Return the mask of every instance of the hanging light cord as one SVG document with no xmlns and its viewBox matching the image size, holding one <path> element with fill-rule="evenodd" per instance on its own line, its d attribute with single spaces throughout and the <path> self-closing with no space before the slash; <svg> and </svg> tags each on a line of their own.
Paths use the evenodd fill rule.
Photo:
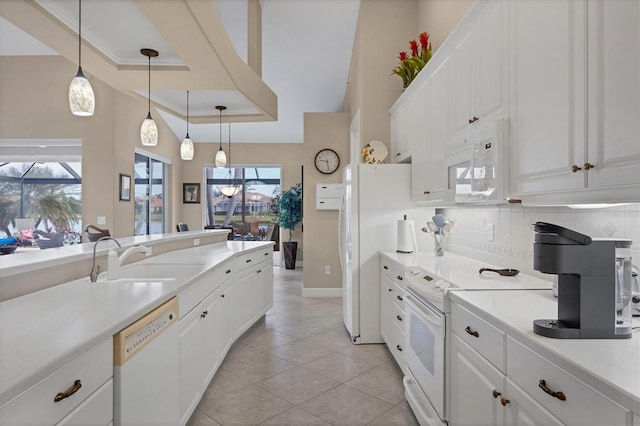
<svg viewBox="0 0 640 426">
<path fill-rule="evenodd" d="M 189 138 L 189 91 L 187 91 L 187 131 L 186 138 Z"/>
<path fill-rule="evenodd" d="M 222 150 L 221 142 L 222 140 L 222 109 L 220 109 L 219 112 L 219 137 L 220 145 L 219 149 Z"/>
<path fill-rule="evenodd" d="M 79 68 L 81 68 L 81 25 L 82 27 L 81 21 L 82 17 L 81 8 L 81 0 L 79 0 L 79 23 L 78 32 L 79 44 L 78 42 L 79 49 L 78 47 L 79 53 Z"/>
<path fill-rule="evenodd" d="M 148 112 L 150 116 L 150 67 L 151 55 L 149 55 L 148 58 Z"/>
</svg>

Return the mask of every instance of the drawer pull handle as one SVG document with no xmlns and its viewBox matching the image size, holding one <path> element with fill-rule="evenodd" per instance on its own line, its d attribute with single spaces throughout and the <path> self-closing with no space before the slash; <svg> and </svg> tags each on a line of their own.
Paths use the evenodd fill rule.
<svg viewBox="0 0 640 426">
<path fill-rule="evenodd" d="M 399 315 L 397 315 L 396 318 L 397 320 L 402 321 L 403 321 L 403 318 Z"/>
<path fill-rule="evenodd" d="M 579 171 L 580 170 L 582 170 L 582 168 L 576 165 L 573 165 L 572 168 L 572 172 L 575 173 Z"/>
<path fill-rule="evenodd" d="M 403 297 L 401 295 L 397 295 L 397 299 L 400 301 L 403 301 Z"/>
<path fill-rule="evenodd" d="M 383 269 L 388 270 L 389 269 L 388 266 L 384 265 L 383 268 Z"/>
<path fill-rule="evenodd" d="M 257 271 L 258 274 L 262 272 L 261 268 L 260 270 Z"/>
<path fill-rule="evenodd" d="M 231 271 L 232 270 L 228 269 L 224 272 L 227 274 L 231 273 Z"/>
<path fill-rule="evenodd" d="M 205 318 L 208 314 L 208 311 L 206 310 L 201 313 L 201 318 Z"/>
<path fill-rule="evenodd" d="M 496 399 L 498 398 L 498 396 L 503 395 L 501 393 L 496 390 L 493 390 L 492 394 L 495 400 Z"/>
<path fill-rule="evenodd" d="M 469 325 L 464 329 L 466 333 L 475 337 L 479 337 L 479 333 L 476 331 L 472 331 Z"/>
<path fill-rule="evenodd" d="M 54 398 L 54 402 L 58 402 L 73 395 L 74 394 L 82 387 L 81 382 L 81 380 L 77 379 L 79 380 L 75 380 L 74 384 L 69 388 L 63 392 L 58 393 Z"/>
<path fill-rule="evenodd" d="M 546 385 L 546 381 L 544 380 L 540 380 L 539 383 L 539 388 L 543 390 L 544 392 L 553 397 L 557 398 L 562 401 L 566 401 L 566 397 L 565 394 L 561 391 L 553 391 L 549 388 Z"/>
<path fill-rule="evenodd" d="M 388 288 L 388 292 L 392 292 L 394 290 L 392 288 Z"/>
<path fill-rule="evenodd" d="M 252 260 L 253 259 L 249 259 L 245 260 L 246 263 L 250 263 Z"/>
<path fill-rule="evenodd" d="M 500 400 L 501 404 L 504 406 L 505 406 L 510 403 L 510 400 L 506 398 L 502 397 Z"/>
<path fill-rule="evenodd" d="M 401 352 L 403 351 L 402 347 L 398 344 L 396 347 L 397 350 Z"/>
<path fill-rule="evenodd" d="M 403 280 L 402 276 L 398 275 L 396 278 L 401 281 Z"/>
<path fill-rule="evenodd" d="M 265 256 L 268 256 L 269 254 L 269 252 L 264 253 Z"/>
<path fill-rule="evenodd" d="M 430 191 L 426 190 L 424 192 L 423 190 L 423 195 L 429 195 L 430 193 Z"/>
<path fill-rule="evenodd" d="M 225 298 L 225 294 L 223 294 L 225 293 L 221 294 L 220 298 L 221 296 L 221 298 Z"/>
</svg>

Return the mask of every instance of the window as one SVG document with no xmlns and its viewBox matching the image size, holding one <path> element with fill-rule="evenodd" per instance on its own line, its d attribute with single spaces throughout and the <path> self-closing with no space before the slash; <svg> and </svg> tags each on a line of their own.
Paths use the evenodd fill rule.
<svg viewBox="0 0 640 426">
<path fill-rule="evenodd" d="M 16 234 L 15 218 L 32 218 L 36 229 L 50 233 L 63 234 L 62 239 L 65 244 L 81 243 L 81 191 L 81 162 L 6 162 L 0 163 L 0 235 L 8 236 Z"/>
<path fill-rule="evenodd" d="M 276 166 L 239 166 L 228 169 L 220 169 L 209 165 L 205 170 L 206 181 L 205 198 L 205 208 L 206 226 L 233 226 L 234 239 L 249 240 L 268 240 L 272 238 L 275 227 L 275 215 L 272 208 L 273 200 L 280 192 L 280 184 L 281 168 Z M 235 188 L 236 194 L 230 197 L 225 195 L 220 191 L 230 187 Z"/>
<path fill-rule="evenodd" d="M 135 173 L 134 184 L 135 202 L 134 235 L 144 235 L 157 234 L 166 232 L 165 203 L 165 180 L 167 164 L 161 160 L 155 159 L 139 153 L 135 153 Z"/>
</svg>

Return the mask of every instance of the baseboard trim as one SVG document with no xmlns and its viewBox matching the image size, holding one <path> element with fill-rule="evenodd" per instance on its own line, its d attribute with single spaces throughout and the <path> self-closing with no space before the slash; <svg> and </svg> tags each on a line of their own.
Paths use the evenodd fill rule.
<svg viewBox="0 0 640 426">
<path fill-rule="evenodd" d="M 306 288 L 302 287 L 302 297 L 342 297 L 342 288 Z"/>
</svg>

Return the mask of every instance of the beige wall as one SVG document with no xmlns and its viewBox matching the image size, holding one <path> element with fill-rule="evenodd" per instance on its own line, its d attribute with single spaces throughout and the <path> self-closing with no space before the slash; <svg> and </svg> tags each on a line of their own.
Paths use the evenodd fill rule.
<svg viewBox="0 0 640 426">
<path fill-rule="evenodd" d="M 469 10 L 475 0 L 418 0 L 418 25 L 421 32 L 425 31 L 429 34 L 434 54 L 442 43 Z"/>
<path fill-rule="evenodd" d="M 316 183 L 342 183 L 342 167 L 348 163 L 350 114 L 344 113 L 305 113 L 304 118 L 304 139 L 303 150 L 304 172 L 304 193 L 303 204 L 304 232 L 306 241 L 303 284 L 304 288 L 342 288 L 342 275 L 338 250 L 338 211 L 319 211 L 315 209 L 316 193 Z M 318 151 L 325 148 L 330 148 L 337 152 L 341 160 L 339 170 L 327 176 L 317 171 L 314 165 L 315 156 Z M 332 273 L 327 276 L 324 272 L 325 266 L 330 266 Z"/>
<path fill-rule="evenodd" d="M 147 112 L 147 106 L 144 101 L 118 92 L 89 75 L 96 97 L 96 113 L 91 117 L 77 117 L 70 114 L 67 97 L 68 85 L 78 68 L 61 56 L 24 57 L 5 57 L 0 58 L 0 138 L 21 139 L 81 139 L 83 144 L 82 177 L 83 181 L 82 224 L 96 223 L 98 215 L 106 217 L 106 226 L 115 237 L 133 235 L 133 223 L 134 203 L 118 201 L 119 172 L 134 176 L 134 154 L 136 146 L 172 160 L 168 182 L 169 192 L 173 194 L 181 173 L 179 154 L 179 141 L 163 121 L 158 113 L 152 109 L 152 115 L 156 121 L 159 131 L 159 143 L 157 147 L 142 147 L 139 138 L 139 127 Z M 167 222 L 171 225 L 180 199 L 174 196 L 168 210 Z"/>
<path fill-rule="evenodd" d="M 360 109 L 361 129 L 361 147 L 373 140 L 381 140 L 389 149 L 390 145 L 390 124 L 388 112 L 390 108 L 402 92 L 402 82 L 400 77 L 391 74 L 392 69 L 397 65 L 399 52 L 409 50 L 409 41 L 418 37 L 418 0 L 367 0 L 361 2 L 354 46 L 350 68 L 350 84 L 347 88 L 343 110 L 350 113 L 352 118 Z"/>
</svg>

